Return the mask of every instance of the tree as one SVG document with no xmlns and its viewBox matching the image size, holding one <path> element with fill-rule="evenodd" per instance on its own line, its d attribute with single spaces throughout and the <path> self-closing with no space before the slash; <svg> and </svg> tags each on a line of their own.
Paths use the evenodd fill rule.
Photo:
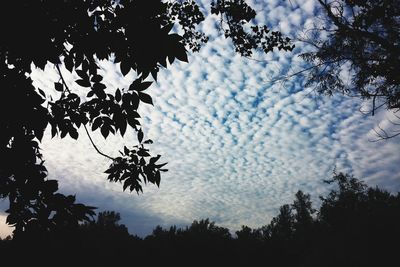
<svg viewBox="0 0 400 267">
<path fill-rule="evenodd" d="M 150 156 L 148 146 L 153 140 L 145 140 L 137 110 L 140 104 L 152 104 L 152 98 L 146 91 L 153 83 L 147 78 L 151 75 L 156 81 L 158 71 L 177 60 L 188 61 L 187 48 L 193 52 L 198 51 L 207 38 L 205 34 L 196 30 L 196 26 L 204 20 L 204 16 L 195 1 L 163 2 L 159 0 L 102 0 L 64 1 L 42 0 L 31 1 L 21 0 L 3 2 L 2 9 L 6 11 L 0 18 L 1 30 L 2 41 L 0 45 L 0 85 L 3 89 L 0 104 L 0 156 L 3 160 L 0 170 L 0 197 L 9 199 L 7 223 L 16 226 L 15 234 L 32 230 L 47 231 L 68 225 L 76 226 L 83 221 L 90 221 L 95 208 L 75 203 L 75 196 L 65 196 L 58 192 L 58 181 L 47 179 L 47 171 L 40 149 L 40 142 L 47 127 L 51 127 L 52 136 L 79 138 L 78 129 L 83 127 L 95 150 L 112 162 L 106 173 L 109 181 L 122 183 L 123 190 L 142 192 L 142 185 L 148 183 L 159 185 L 165 163 L 159 163 L 160 155 Z M 262 49 L 267 52 L 276 48 L 290 51 L 293 47 L 288 38 L 284 38 L 279 32 L 270 31 L 267 27 L 250 24 L 256 13 L 242 0 L 217 0 L 210 11 L 221 18 L 221 26 L 227 38 L 231 38 L 237 51 L 244 55 L 250 55 L 252 49 Z M 105 139 L 111 134 L 125 135 L 128 126 L 136 131 L 138 144 L 131 147 L 124 147 L 118 157 L 107 155 L 101 152 L 90 136 L 90 131 L 100 131 Z M 107 88 L 99 70 L 99 60 L 109 60 L 119 65 L 121 72 L 124 76 L 133 71 L 137 77 L 128 88 Z M 43 68 L 50 63 L 58 72 L 59 80 L 53 84 L 59 99 L 53 99 L 40 88 L 34 88 L 30 75 L 33 67 Z M 73 86 L 67 86 L 61 66 L 80 77 Z M 78 94 L 86 89 L 84 98 Z"/>
<path fill-rule="evenodd" d="M 271 222 L 267 227 L 268 237 L 273 240 L 278 240 L 282 242 L 287 242 L 292 239 L 294 230 L 294 220 L 291 207 L 287 204 L 281 206 L 279 215 L 271 220 Z"/>
<path fill-rule="evenodd" d="M 325 14 L 326 23 L 322 26 L 316 26 L 304 40 L 316 49 L 312 52 L 304 53 L 300 56 L 312 65 L 307 80 L 307 85 L 314 85 L 318 93 L 330 95 L 337 92 L 372 100 L 372 116 L 378 108 L 383 106 L 395 112 L 400 109 L 400 77 L 399 73 L 400 65 L 400 2 L 396 0 L 340 0 L 336 1 L 324 0 L 317 0 Z M 350 84 L 345 80 L 349 77 L 351 80 Z M 327 38 L 320 38 L 325 34 Z M 346 75 L 342 75 L 344 71 Z"/>
<path fill-rule="evenodd" d="M 304 236 L 308 233 L 307 232 L 311 227 L 313 222 L 313 218 L 312 215 L 315 211 L 312 207 L 312 203 L 310 199 L 310 195 L 308 194 L 304 194 L 300 189 L 295 195 L 295 199 L 292 205 L 292 207 L 295 211 L 294 220 L 295 220 L 294 225 L 295 231 L 299 234 Z"/>
</svg>

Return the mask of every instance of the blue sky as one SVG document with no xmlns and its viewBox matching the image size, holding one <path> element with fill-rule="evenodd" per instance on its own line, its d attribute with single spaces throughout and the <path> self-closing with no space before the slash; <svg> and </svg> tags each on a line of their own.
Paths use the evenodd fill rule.
<svg viewBox="0 0 400 267">
<path fill-rule="evenodd" d="M 155 106 L 140 106 L 146 137 L 154 140 L 152 152 L 161 154 L 169 170 L 162 178 L 160 189 L 152 185 L 144 187 L 144 194 L 122 192 L 122 185 L 108 183 L 104 171 L 110 162 L 95 152 L 82 130 L 79 140 L 51 138 L 47 132 L 42 145 L 49 173 L 49 178 L 59 179 L 61 191 L 77 195 L 78 200 L 103 210 L 114 210 L 121 213 L 122 223 L 126 224 L 131 232 L 142 236 L 150 233 L 156 225 L 186 225 L 197 219 L 207 218 L 233 230 L 239 229 L 241 225 L 259 227 L 268 223 L 281 205 L 292 202 L 294 194 L 300 189 L 311 194 L 315 199 L 328 190 L 321 180 L 331 177 L 334 166 L 339 171 L 350 172 L 371 185 L 378 185 L 393 192 L 400 191 L 400 167 L 399 138 L 375 143 L 368 141 L 375 138 L 373 130 L 378 124 L 387 127 L 392 114 L 383 110 L 373 117 L 364 115 L 358 109 L 366 109 L 368 104 L 354 98 L 346 98 L 341 96 L 323 97 L 314 94 L 311 88 L 304 88 L 304 82 L 300 76 L 285 82 L 270 83 L 271 80 L 283 74 L 301 69 L 302 61 L 295 55 L 309 49 L 299 42 L 293 53 L 275 52 L 267 55 L 255 54 L 255 58 L 261 62 L 240 57 L 236 55 L 229 41 L 220 36 L 216 29 L 216 18 L 209 16 L 202 25 L 202 29 L 211 36 L 211 40 L 200 52 L 189 57 L 190 63 L 175 63 L 159 74 L 158 83 L 149 88 Z M 317 12 L 315 0 L 277 1 L 247 1 L 259 13 L 257 23 L 266 23 L 294 38 L 314 22 Z M 92 133 L 96 143 L 103 151 L 114 155 L 125 145 L 135 145 L 135 133 L 128 132 L 125 139 L 115 136 L 104 140 L 98 133 Z M 111 92 L 117 88 L 126 87 L 135 78 L 132 72 L 126 77 L 120 76 L 119 67 L 109 62 L 102 62 L 102 69 Z M 50 93 L 53 82 L 58 80 L 55 70 L 49 65 L 44 72 L 36 71 L 32 74 L 36 85 Z M 0 217 L 0 235 L 4 235 L 9 231 L 4 224 L 4 213 Z M 72 75 L 69 79 L 70 88 L 75 86 Z M 204 7 L 208 6 L 208 1 L 204 1 Z"/>
</svg>

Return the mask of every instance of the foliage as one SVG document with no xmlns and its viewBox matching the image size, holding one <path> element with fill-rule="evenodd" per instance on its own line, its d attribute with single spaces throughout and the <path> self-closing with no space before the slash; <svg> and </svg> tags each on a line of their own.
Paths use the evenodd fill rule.
<svg viewBox="0 0 400 267">
<path fill-rule="evenodd" d="M 211 13 L 220 16 L 220 24 L 226 38 L 231 38 L 237 52 L 244 56 L 252 56 L 252 50 L 259 48 L 266 53 L 272 51 L 275 47 L 280 50 L 289 51 L 293 50 L 294 46 L 291 42 L 290 38 L 283 36 L 281 32 L 277 31 L 272 31 L 265 25 L 261 27 L 257 25 L 251 26 L 247 24 L 256 17 L 256 12 L 243 0 L 217 0 L 216 2 L 212 2 Z"/>
<path fill-rule="evenodd" d="M 308 85 L 314 85 L 319 93 L 331 95 L 335 92 L 339 92 L 367 99 L 372 99 L 372 116 L 379 107 L 383 106 L 394 111 L 400 110 L 400 77 L 399 73 L 400 63 L 400 6 L 398 0 L 387 0 L 381 1 L 369 0 L 365 1 L 345 0 L 333 1 L 317 0 L 326 16 L 327 25 L 323 26 L 318 25 L 304 41 L 313 44 L 315 51 L 300 55 L 313 66 L 308 77 Z M 327 38 L 320 38 L 325 34 Z"/>
<path fill-rule="evenodd" d="M 163 2 L 159 0 L 90 0 L 78 1 L 22 0 L 4 2 L 2 8 L 5 12 L 0 18 L 2 40 L 0 44 L 0 85 L 3 89 L 0 105 L 0 156 L 3 162 L 0 168 L 0 197 L 9 199 L 10 205 L 7 223 L 16 226 L 16 234 L 35 229 L 39 231 L 49 231 L 65 224 L 77 225 L 82 222 L 91 220 L 94 208 L 75 203 L 75 196 L 65 196 L 57 192 L 58 184 L 56 180 L 49 180 L 39 144 L 47 127 L 51 127 L 52 136 L 79 138 L 79 128 L 84 128 L 95 150 L 112 161 L 107 171 L 109 181 L 123 183 L 122 188 L 141 193 L 143 183 L 151 183 L 159 186 L 165 163 L 159 163 L 160 155 L 152 157 L 147 146 L 153 142 L 145 139 L 137 110 L 140 104 L 154 104 L 146 90 L 152 85 L 149 75 L 156 81 L 158 71 L 177 60 L 188 62 L 188 49 L 195 52 L 208 40 L 206 34 L 196 30 L 196 26 L 204 20 L 204 15 L 194 0 L 171 2 Z M 251 54 L 251 50 L 261 46 L 266 53 L 275 47 L 290 50 L 290 40 L 277 32 L 269 33 L 265 26 L 248 34 L 240 28 L 245 24 L 250 25 L 249 21 L 256 13 L 243 1 L 218 1 L 212 12 L 226 18 L 229 28 L 228 35 L 243 56 Z M 124 136 L 129 126 L 137 132 L 138 145 L 124 147 L 120 157 L 106 155 L 96 146 L 88 131 L 99 131 L 106 139 L 111 133 Z M 100 60 L 108 60 L 118 64 L 122 75 L 137 76 L 128 88 L 113 88 L 107 86 L 99 69 Z M 54 100 L 40 88 L 34 88 L 31 76 L 32 68 L 44 69 L 47 64 L 55 67 L 60 79 L 54 83 L 54 90 L 59 94 Z M 64 68 L 78 78 L 73 85 L 68 85 L 64 78 Z M 241 8 L 247 17 L 237 16 Z M 79 95 L 84 90 L 86 95 Z"/>
</svg>

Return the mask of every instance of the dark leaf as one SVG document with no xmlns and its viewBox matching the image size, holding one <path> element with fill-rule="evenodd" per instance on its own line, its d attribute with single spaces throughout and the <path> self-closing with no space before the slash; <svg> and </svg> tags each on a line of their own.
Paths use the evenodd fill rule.
<svg viewBox="0 0 400 267">
<path fill-rule="evenodd" d="M 88 92 L 87 97 L 92 97 L 94 95 L 94 91 L 92 90 Z"/>
<path fill-rule="evenodd" d="M 150 160 L 150 164 L 154 164 L 156 162 L 160 159 L 161 155 L 157 155 L 156 157 L 152 157 Z"/>
<path fill-rule="evenodd" d="M 76 70 L 76 72 L 80 78 L 86 81 L 87 79 L 87 81 L 89 80 L 89 76 L 88 75 L 85 71 L 81 70 Z"/>
<path fill-rule="evenodd" d="M 116 102 L 120 102 L 122 98 L 120 89 L 117 89 L 115 95 L 115 100 Z"/>
<path fill-rule="evenodd" d="M 160 186 L 161 177 L 160 172 L 161 171 L 157 171 L 155 174 L 155 182 L 158 187 Z"/>
<path fill-rule="evenodd" d="M 127 122 L 124 118 L 123 120 L 119 125 L 119 129 L 122 137 L 123 135 L 124 137 L 124 135 L 126 131 L 127 126 Z"/>
<path fill-rule="evenodd" d="M 95 74 L 97 75 L 93 75 L 91 79 L 92 82 L 98 83 L 102 81 L 103 77 L 101 75 Z"/>
<path fill-rule="evenodd" d="M 104 124 L 103 125 L 101 128 L 101 133 L 105 139 L 108 137 L 109 133 L 109 129 L 108 125 Z"/>
<path fill-rule="evenodd" d="M 63 92 L 64 88 L 63 90 L 63 84 L 58 82 L 55 82 L 54 85 L 56 91 Z"/>
<path fill-rule="evenodd" d="M 53 138 L 57 135 L 58 131 L 57 132 L 57 127 L 52 125 L 51 130 L 52 138 Z"/>
<path fill-rule="evenodd" d="M 93 86 L 93 88 L 96 92 L 97 93 L 100 91 L 104 91 L 105 88 L 106 90 L 106 88 L 105 84 L 101 83 L 95 83 Z"/>
<path fill-rule="evenodd" d="M 154 165 L 158 168 L 161 168 L 167 164 L 168 163 L 162 163 L 164 164 Z"/>
<path fill-rule="evenodd" d="M 80 80 L 76 80 L 76 83 L 81 86 L 84 87 L 90 87 L 91 85 L 90 81 L 89 80 L 85 80 L 79 79 Z"/>
<path fill-rule="evenodd" d="M 142 83 L 140 83 L 137 89 L 137 91 L 143 91 L 147 89 L 147 88 L 151 86 L 152 82 L 148 81 Z"/>
<path fill-rule="evenodd" d="M 137 136 L 139 143 L 141 143 L 143 139 L 144 134 L 143 133 L 142 129 L 139 129 Z"/>
<path fill-rule="evenodd" d="M 186 50 L 183 45 L 180 45 L 176 47 L 175 56 L 178 59 L 185 62 L 188 62 L 188 58 L 187 55 Z"/>
<path fill-rule="evenodd" d="M 71 128 L 69 131 L 69 135 L 74 139 L 76 140 L 78 137 L 78 133 L 76 129 L 75 128 Z"/>
<path fill-rule="evenodd" d="M 134 179 L 131 178 L 129 178 L 125 180 L 124 183 L 123 187 L 123 191 L 125 191 L 127 187 L 128 187 L 132 184 L 132 180 Z"/>
<path fill-rule="evenodd" d="M 139 92 L 138 95 L 139 93 L 139 98 L 142 102 L 153 105 L 152 99 L 151 96 L 145 93 Z"/>
<path fill-rule="evenodd" d="M 64 62 L 66 69 L 70 72 L 72 72 L 74 65 L 73 58 L 72 56 L 68 56 L 66 57 L 65 58 Z"/>
<path fill-rule="evenodd" d="M 38 90 L 41 96 L 43 96 L 45 99 L 46 96 L 44 92 L 44 91 L 39 88 L 38 89 Z"/>
<path fill-rule="evenodd" d="M 121 61 L 120 65 L 121 73 L 125 76 L 130 72 L 131 68 L 131 67 L 128 60 L 124 60 L 122 61 Z"/>
<path fill-rule="evenodd" d="M 143 150 L 139 150 L 137 154 L 140 156 L 145 157 L 147 157 L 151 155 L 147 152 Z"/>
<path fill-rule="evenodd" d="M 92 131 L 94 131 L 99 127 L 102 125 L 103 121 L 101 117 L 99 117 L 95 119 L 92 125 Z"/>
<path fill-rule="evenodd" d="M 140 125 L 140 122 L 132 117 L 129 116 L 127 117 L 128 123 L 132 128 L 136 129 L 137 128 L 135 127 Z"/>
</svg>

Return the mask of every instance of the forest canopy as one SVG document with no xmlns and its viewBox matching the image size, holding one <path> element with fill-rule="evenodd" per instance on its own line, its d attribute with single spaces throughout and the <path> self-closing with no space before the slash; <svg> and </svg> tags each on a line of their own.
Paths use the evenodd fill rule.
<svg viewBox="0 0 400 267">
<path fill-rule="evenodd" d="M 123 264 L 127 257 L 133 257 L 137 263 L 153 264 L 203 264 L 212 263 L 230 266 L 254 265 L 261 263 L 284 266 L 381 266 L 392 263 L 396 260 L 397 251 L 396 242 L 400 236 L 400 193 L 393 194 L 379 188 L 370 187 L 349 174 L 335 173 L 330 180 L 324 182 L 331 189 L 326 196 L 321 196 L 321 202 L 318 208 L 313 205 L 310 194 L 298 190 L 292 203 L 281 206 L 279 212 L 268 224 L 256 229 L 245 226 L 233 233 L 228 229 L 217 225 L 208 219 L 196 220 L 189 226 L 183 227 L 172 226 L 167 229 L 157 225 L 151 234 L 143 238 L 129 234 L 126 226 L 120 223 L 120 214 L 113 211 L 99 212 L 96 221 L 83 224 L 77 229 L 61 229 L 43 236 L 39 239 L 34 235 L 0 241 L 0 248 L 4 256 L 3 260 L 11 260 L 13 255 L 23 250 L 30 262 L 43 262 L 43 258 L 58 260 L 67 254 L 76 256 L 66 258 L 64 262 L 75 262 L 97 264 Z M 40 253 L 46 247 L 46 254 Z"/>
</svg>

